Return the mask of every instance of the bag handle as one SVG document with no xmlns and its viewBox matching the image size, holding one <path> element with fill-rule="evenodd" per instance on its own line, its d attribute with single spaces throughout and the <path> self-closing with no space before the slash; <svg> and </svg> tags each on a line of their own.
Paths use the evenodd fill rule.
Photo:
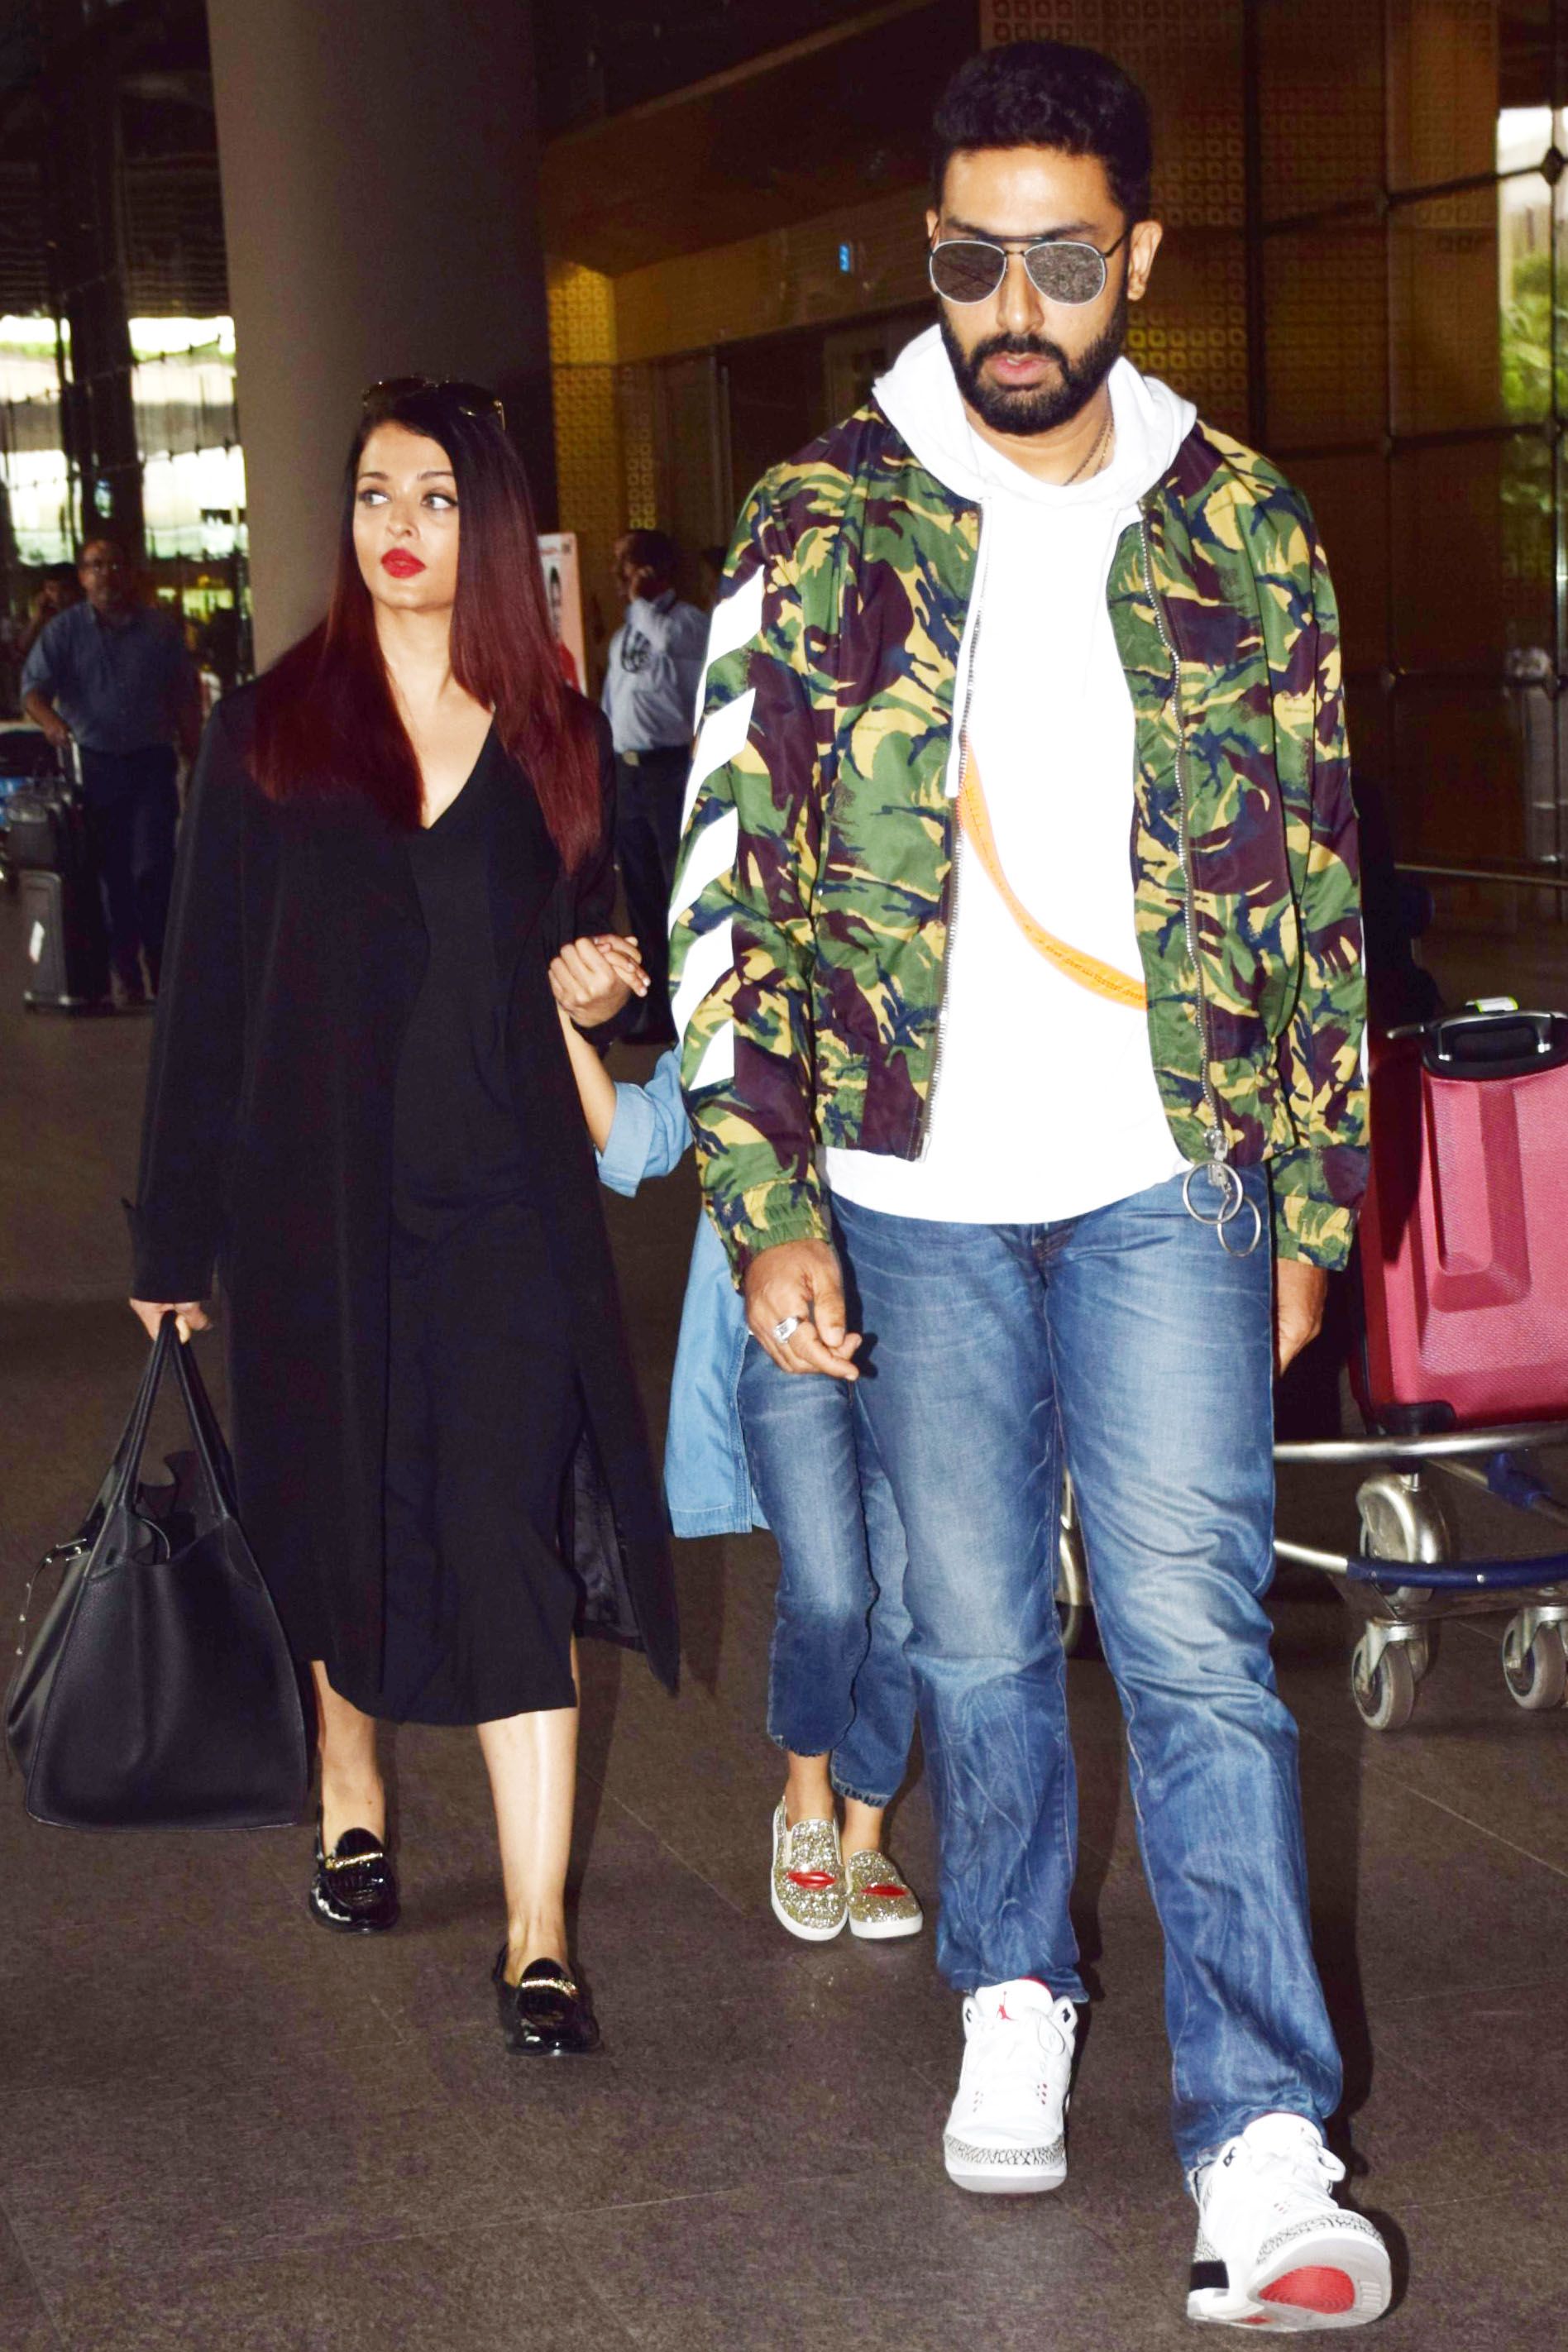
<svg viewBox="0 0 1568 2352">
<path fill-rule="evenodd" d="M 195 1444 L 199 1465 L 216 1511 L 222 1517 L 235 1517 L 235 1483 L 232 1458 L 191 1346 L 176 1343 L 173 1356 L 175 1373 Z"/>
<path fill-rule="evenodd" d="M 89 1517 L 88 1528 L 96 1528 L 106 1515 L 124 1505 L 132 1493 L 139 1472 L 153 1407 L 168 1365 L 170 1349 L 178 1345 L 175 1318 L 172 1312 L 163 1315 L 121 1439 L 100 1495 Z"/>
</svg>

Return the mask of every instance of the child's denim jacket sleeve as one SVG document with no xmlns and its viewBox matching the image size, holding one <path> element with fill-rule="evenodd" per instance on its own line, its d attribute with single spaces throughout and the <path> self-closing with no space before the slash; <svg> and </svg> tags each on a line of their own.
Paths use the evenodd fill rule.
<svg viewBox="0 0 1568 2352">
<path fill-rule="evenodd" d="M 753 1496 L 738 1404 L 738 1386 L 747 1339 L 743 1306 L 733 1284 L 724 1250 L 706 1214 L 700 1213 L 686 1289 L 673 1376 L 665 1458 L 665 1492 L 671 1525 L 678 1538 L 745 1532 L 766 1524 Z M 668 1174 L 691 1143 L 676 1055 L 663 1055 L 646 1087 L 617 1082 L 616 1117 L 605 1150 L 598 1156 L 600 1180 L 623 1196 L 634 1196 L 644 1178 Z"/>
</svg>

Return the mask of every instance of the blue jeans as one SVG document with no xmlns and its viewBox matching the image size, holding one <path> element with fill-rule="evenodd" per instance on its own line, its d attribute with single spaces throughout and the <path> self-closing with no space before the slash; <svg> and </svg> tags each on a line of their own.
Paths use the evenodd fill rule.
<svg viewBox="0 0 1568 2352">
<path fill-rule="evenodd" d="M 1339 2104 L 1341 2068 L 1310 1949 L 1295 1725 L 1276 1691 L 1263 1598 L 1272 1576 L 1271 1264 L 1267 1246 L 1234 1258 L 1184 1209 L 1179 1178 L 1093 1213 L 1053 1224 L 986 1226 L 890 1217 L 838 1199 L 839 1238 L 869 1368 L 856 1400 L 907 1532 L 910 1643 L 942 1849 L 938 1964 L 960 1990 L 1030 1974 L 1075 2001 L 1085 1998 L 1068 1908 L 1076 1862 L 1076 1789 L 1053 1589 L 1063 1454 L 1077 1493 L 1100 1634 L 1126 1717 L 1139 1843 L 1164 1937 L 1177 2152 L 1189 2168 L 1265 2111 L 1298 2112 L 1321 2123 Z M 1268 1225 L 1266 1180 L 1253 1170 L 1244 1179 Z"/>
<path fill-rule="evenodd" d="M 748 1339 L 741 1375 L 739 1402 L 753 1486 L 781 1553 L 768 1703 L 768 1736 L 796 1755 L 829 1754 L 832 1782 L 838 1793 L 880 1808 L 889 1801 L 904 1777 L 915 1719 L 914 1686 L 905 1647 L 910 1629 L 903 1601 L 904 1538 L 887 1480 L 874 1469 L 863 1479 L 852 1388 L 825 1376 L 782 1372 L 754 1339 Z"/>
</svg>

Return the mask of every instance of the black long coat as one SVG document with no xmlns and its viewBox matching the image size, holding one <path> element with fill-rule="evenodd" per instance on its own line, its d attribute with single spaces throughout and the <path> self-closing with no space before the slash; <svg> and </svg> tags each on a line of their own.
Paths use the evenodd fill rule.
<svg viewBox="0 0 1568 2352">
<path fill-rule="evenodd" d="M 247 768 L 255 690 L 245 688 L 220 703 L 206 730 L 184 822 L 149 1083 L 133 1233 L 135 1296 L 154 1301 L 204 1298 L 219 1270 L 228 1302 L 232 1408 L 241 1513 L 297 1657 L 321 1657 L 344 1693 L 380 1687 L 383 1632 L 383 1513 L 394 1086 L 403 1034 L 423 977 L 428 946 L 405 839 L 357 792 L 279 803 L 263 795 Z M 605 817 L 599 850 L 576 875 L 563 874 L 531 784 L 519 767 L 494 828 L 490 899 L 506 1014 L 509 1074 L 534 1199 L 540 1203 L 585 1408 L 570 1541 L 584 1589 L 584 1626 L 642 1644 L 660 1679 L 674 1686 L 679 1639 L 668 1538 L 624 1329 L 591 1148 L 547 980 L 547 963 L 565 939 L 607 929 L 614 904 L 608 731 L 599 720 Z"/>
</svg>

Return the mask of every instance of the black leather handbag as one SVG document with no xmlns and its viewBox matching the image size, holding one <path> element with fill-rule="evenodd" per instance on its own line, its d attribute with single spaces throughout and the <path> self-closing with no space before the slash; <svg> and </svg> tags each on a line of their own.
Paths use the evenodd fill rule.
<svg viewBox="0 0 1568 2352">
<path fill-rule="evenodd" d="M 180 1344 L 173 1314 L 165 1315 L 113 1462 L 80 1533 L 43 1563 L 65 1570 L 56 1597 L 30 1645 L 25 1644 L 6 1709 L 6 1737 L 25 1782 L 27 1812 L 44 1823 L 87 1828 L 243 1828 L 288 1825 L 301 1817 L 308 1789 L 308 1754 L 299 1677 L 275 1610 L 235 1513 L 230 1457 L 190 1348 Z M 195 1452 L 168 1457 L 173 1484 L 148 1488 L 139 1476 L 153 1403 L 172 1367 L 195 1439 Z"/>
</svg>

